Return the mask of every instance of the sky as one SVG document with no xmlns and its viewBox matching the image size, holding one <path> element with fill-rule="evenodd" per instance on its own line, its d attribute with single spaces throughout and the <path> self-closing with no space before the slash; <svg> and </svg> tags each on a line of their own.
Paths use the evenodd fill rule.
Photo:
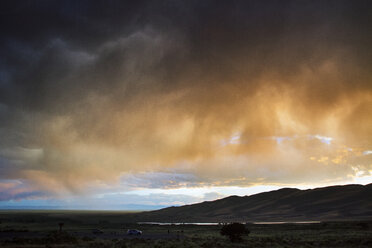
<svg viewBox="0 0 372 248">
<path fill-rule="evenodd" d="M 350 1 L 270 1 L 182 1 L 178 0 L 140 1 L 37 0 L 0 2 L 0 208 L 134 209 L 149 209 L 218 199 L 230 195 L 248 195 L 284 187 L 309 188 L 352 183 L 367 184 L 372 182 L 372 1 Z"/>
</svg>

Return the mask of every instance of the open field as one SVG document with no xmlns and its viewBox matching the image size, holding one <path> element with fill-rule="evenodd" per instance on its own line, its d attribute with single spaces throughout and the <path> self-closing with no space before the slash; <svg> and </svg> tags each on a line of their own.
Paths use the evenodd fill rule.
<svg viewBox="0 0 372 248">
<path fill-rule="evenodd" d="M 221 227 L 217 225 L 202 226 L 192 225 L 141 225 L 126 220 L 127 212 L 111 211 L 0 211 L 0 247 L 136 247 L 270 247 L 372 247 L 372 221 L 327 222 L 307 224 L 246 224 L 251 233 L 239 243 L 231 243 L 226 237 L 222 237 L 219 233 Z M 143 231 L 143 235 L 138 237 L 126 236 L 126 229 L 139 229 Z M 60 233 L 58 223 L 64 223 L 62 233 Z M 93 234 L 94 228 L 104 232 L 100 234 Z"/>
</svg>

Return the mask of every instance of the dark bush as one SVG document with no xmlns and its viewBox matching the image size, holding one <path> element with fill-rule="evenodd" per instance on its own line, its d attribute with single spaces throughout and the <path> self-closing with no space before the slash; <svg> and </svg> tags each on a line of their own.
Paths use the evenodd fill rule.
<svg viewBox="0 0 372 248">
<path fill-rule="evenodd" d="M 357 225 L 363 230 L 368 230 L 369 228 L 369 227 L 368 223 L 364 222 L 359 223 Z"/>
<path fill-rule="evenodd" d="M 232 242 L 241 241 L 243 235 L 248 235 L 250 231 L 248 230 L 244 224 L 238 223 L 231 223 L 233 224 L 228 224 L 223 226 L 220 232 L 220 234 L 224 236 L 228 236 L 229 238 Z"/>
</svg>

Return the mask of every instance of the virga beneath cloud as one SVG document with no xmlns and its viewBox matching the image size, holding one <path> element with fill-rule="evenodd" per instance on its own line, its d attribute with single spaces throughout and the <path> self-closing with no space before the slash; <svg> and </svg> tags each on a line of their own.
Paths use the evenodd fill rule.
<svg viewBox="0 0 372 248">
<path fill-rule="evenodd" d="M 1 39 L 0 82 L 0 180 L 25 180 L 34 190 L 56 195 L 90 193 L 97 188 L 123 189 L 122 179 L 135 175 L 153 175 L 157 173 L 176 173 L 182 175 L 171 180 L 157 177 L 156 187 L 245 186 L 260 184 L 311 184 L 346 181 L 358 176 L 371 174 L 372 166 L 370 151 L 372 147 L 372 91 L 370 17 L 370 3 L 363 1 L 314 1 L 310 3 L 269 1 L 198 2 L 165 1 L 161 4 L 153 0 L 130 5 L 117 1 L 104 7 L 99 3 L 68 2 L 58 3 L 45 1 L 32 5 L 7 6 L 1 15 L 4 31 Z M 26 22 L 15 21 L 21 17 L 26 18 Z"/>
</svg>

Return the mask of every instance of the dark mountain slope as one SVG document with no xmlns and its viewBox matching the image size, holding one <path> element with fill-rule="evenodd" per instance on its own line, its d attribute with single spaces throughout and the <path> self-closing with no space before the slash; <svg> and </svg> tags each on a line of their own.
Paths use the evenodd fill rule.
<svg viewBox="0 0 372 248">
<path fill-rule="evenodd" d="M 136 214 L 135 218 L 141 221 L 180 222 L 208 222 L 239 221 L 297 221 L 320 220 L 370 219 L 372 219 L 372 184 L 367 185 L 355 185 L 335 186 L 305 190 L 286 188 L 274 191 L 266 192 L 244 197 L 232 196 L 218 200 L 177 207 L 171 207 L 155 211 L 147 212 Z"/>
</svg>

